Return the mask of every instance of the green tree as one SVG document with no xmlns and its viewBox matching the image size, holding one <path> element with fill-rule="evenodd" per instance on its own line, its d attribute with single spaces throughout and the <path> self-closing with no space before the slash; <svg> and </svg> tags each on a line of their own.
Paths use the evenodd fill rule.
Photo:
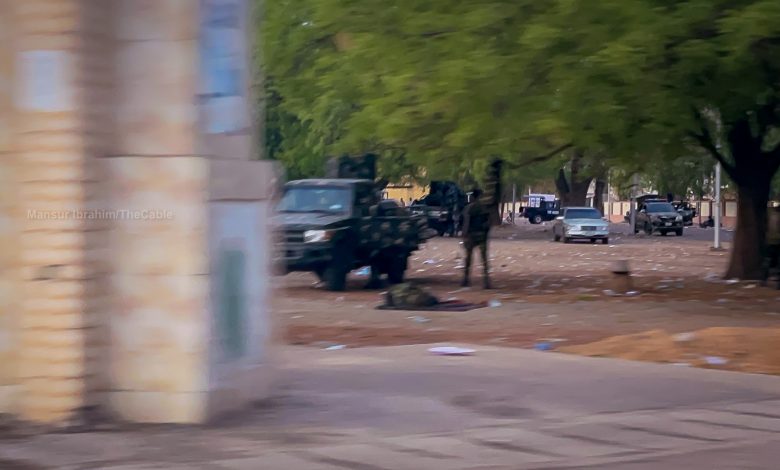
<svg viewBox="0 0 780 470">
<path fill-rule="evenodd" d="M 594 163 L 629 174 L 641 170 L 657 171 L 657 162 L 673 162 L 694 144 L 722 163 L 739 194 L 739 218 L 728 276 L 752 279 L 761 277 L 765 242 L 766 206 L 772 179 L 780 167 L 779 135 L 780 3 L 775 0 L 547 0 L 485 0 L 456 4 L 442 0 L 396 4 L 375 0 L 282 0 L 269 4 L 269 26 L 265 43 L 277 60 L 269 64 L 288 109 L 317 136 L 315 142 L 328 151 L 357 152 L 380 145 L 404 150 L 408 162 L 428 168 L 429 175 L 462 171 L 475 173 L 491 155 L 501 155 L 515 168 L 555 159 L 571 174 L 572 160 L 580 154 Z"/>
</svg>

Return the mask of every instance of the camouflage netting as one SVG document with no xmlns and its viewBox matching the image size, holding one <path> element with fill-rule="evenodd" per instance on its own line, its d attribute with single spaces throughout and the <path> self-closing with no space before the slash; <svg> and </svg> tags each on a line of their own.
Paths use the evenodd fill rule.
<svg viewBox="0 0 780 470">
<path fill-rule="evenodd" d="M 377 174 L 376 166 L 377 160 L 377 156 L 373 154 L 368 154 L 358 157 L 343 156 L 339 158 L 333 158 L 328 161 L 326 169 L 326 177 L 331 178 L 376 180 Z"/>
</svg>

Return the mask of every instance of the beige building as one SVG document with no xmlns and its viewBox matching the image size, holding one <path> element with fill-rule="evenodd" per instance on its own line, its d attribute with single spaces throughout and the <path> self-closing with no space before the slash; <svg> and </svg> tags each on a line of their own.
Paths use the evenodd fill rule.
<svg viewBox="0 0 780 470">
<path fill-rule="evenodd" d="M 65 424 L 96 407 L 123 419 L 142 422 L 198 422 L 262 396 L 269 384 L 271 363 L 269 345 L 267 216 L 275 172 L 268 162 L 259 162 L 252 115 L 248 0 L 0 0 L 0 412 L 37 422 Z"/>
</svg>

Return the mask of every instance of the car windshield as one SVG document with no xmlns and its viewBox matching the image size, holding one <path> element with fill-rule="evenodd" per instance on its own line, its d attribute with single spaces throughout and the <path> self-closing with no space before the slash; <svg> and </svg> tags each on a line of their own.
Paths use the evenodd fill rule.
<svg viewBox="0 0 780 470">
<path fill-rule="evenodd" d="M 588 209 L 585 208 L 581 209 L 570 209 L 566 210 L 565 217 L 567 219 L 601 219 L 601 215 L 599 211 L 595 209 Z"/>
<path fill-rule="evenodd" d="M 656 203 L 647 203 L 647 213 L 663 213 L 676 212 L 676 209 L 669 203 L 661 202 Z"/>
<path fill-rule="evenodd" d="M 302 212 L 346 213 L 351 204 L 351 192 L 348 188 L 326 187 L 293 187 L 287 189 L 277 207 L 278 212 Z"/>
</svg>

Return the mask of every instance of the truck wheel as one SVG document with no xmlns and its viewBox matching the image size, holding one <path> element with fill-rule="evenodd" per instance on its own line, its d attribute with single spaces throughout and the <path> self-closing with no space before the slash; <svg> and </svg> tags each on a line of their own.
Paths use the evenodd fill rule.
<svg viewBox="0 0 780 470">
<path fill-rule="evenodd" d="M 399 255 L 388 260 L 387 271 L 388 281 L 392 284 L 399 284 L 403 282 L 405 273 L 407 266 L 408 255 Z"/>
<path fill-rule="evenodd" d="M 537 214 L 532 219 L 532 223 L 535 224 L 540 224 L 544 221 L 543 220 L 542 216 Z"/>
<path fill-rule="evenodd" d="M 347 271 L 342 265 L 334 263 L 328 266 L 323 273 L 323 281 L 325 282 L 327 290 L 332 291 L 344 291 L 346 287 Z"/>
<path fill-rule="evenodd" d="M 609 239 L 607 238 L 602 238 L 602 244 L 607 245 L 609 244 Z"/>
<path fill-rule="evenodd" d="M 676 236 L 682 236 L 683 234 L 683 229 L 681 228 L 675 231 Z"/>
</svg>

